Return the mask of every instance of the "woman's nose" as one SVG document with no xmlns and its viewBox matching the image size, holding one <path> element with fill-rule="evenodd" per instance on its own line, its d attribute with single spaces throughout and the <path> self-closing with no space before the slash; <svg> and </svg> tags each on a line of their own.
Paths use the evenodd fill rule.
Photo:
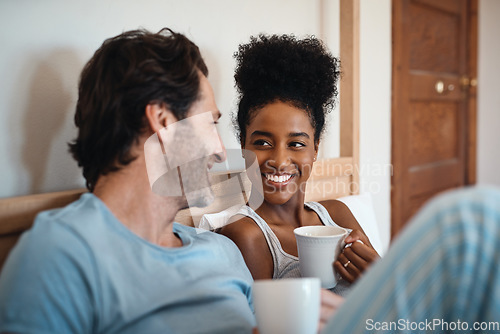
<svg viewBox="0 0 500 334">
<path fill-rule="evenodd" d="M 273 164 L 276 169 L 279 170 L 290 163 L 290 158 L 288 154 L 287 150 L 278 148 L 279 149 L 276 149 L 273 156 L 270 160 L 275 162 Z"/>
</svg>

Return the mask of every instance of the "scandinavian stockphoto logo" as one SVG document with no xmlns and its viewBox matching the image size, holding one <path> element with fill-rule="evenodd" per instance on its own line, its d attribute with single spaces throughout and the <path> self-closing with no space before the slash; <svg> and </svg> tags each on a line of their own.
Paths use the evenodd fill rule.
<svg viewBox="0 0 500 334">
<path fill-rule="evenodd" d="M 186 198 L 190 214 L 193 218 L 195 226 L 199 227 L 201 216 L 201 209 L 211 205 L 224 208 L 236 207 L 247 203 L 249 191 L 248 183 L 245 175 L 245 171 L 258 169 L 257 162 L 246 164 L 242 164 L 240 170 L 233 173 L 228 173 L 227 169 L 213 173 L 209 173 L 215 162 L 215 154 L 222 153 L 224 149 L 213 120 L 212 112 L 207 112 L 200 114 L 194 115 L 169 125 L 151 136 L 144 144 L 145 158 L 148 178 L 152 191 L 159 195 L 167 197 L 181 197 Z M 229 199 L 215 198 L 211 185 L 224 189 L 224 194 L 235 194 Z M 227 150 L 228 159 L 234 160 L 236 156 L 241 159 L 241 150 Z M 225 161 L 226 167 L 231 165 L 231 161 Z M 205 228 L 213 227 L 208 224 Z M 238 155 L 234 151 L 239 151 Z"/>
</svg>

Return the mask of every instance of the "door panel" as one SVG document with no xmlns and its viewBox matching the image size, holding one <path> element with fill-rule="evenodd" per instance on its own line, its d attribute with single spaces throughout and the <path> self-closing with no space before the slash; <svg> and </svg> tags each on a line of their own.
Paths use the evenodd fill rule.
<svg viewBox="0 0 500 334">
<path fill-rule="evenodd" d="M 419 0 L 393 0 L 393 94 L 392 127 L 392 159 L 394 171 L 392 182 L 392 233 L 394 237 L 413 214 L 431 197 L 444 190 L 466 185 L 468 130 L 467 126 L 469 102 L 469 86 L 460 86 L 468 76 L 469 62 L 467 49 L 469 44 L 469 7 L 472 0 L 428 1 Z"/>
<path fill-rule="evenodd" d="M 461 11 L 454 12 L 446 11 L 440 9 L 434 5 L 428 5 L 413 1 L 410 5 L 409 11 L 411 24 L 409 33 L 410 49 L 410 69 L 415 70 L 425 70 L 434 72 L 457 73 L 460 69 L 460 54 L 456 52 L 462 47 L 463 39 L 460 34 L 460 29 Z M 459 0 L 457 3 L 464 2 Z"/>
<path fill-rule="evenodd" d="M 432 102 L 412 102 L 410 106 L 409 157 L 408 163 L 410 172 L 415 167 L 428 165 L 433 166 L 440 161 L 447 161 L 451 159 L 458 159 L 460 150 L 459 145 L 459 136 L 461 125 L 459 119 L 460 112 L 455 103 Z"/>
</svg>

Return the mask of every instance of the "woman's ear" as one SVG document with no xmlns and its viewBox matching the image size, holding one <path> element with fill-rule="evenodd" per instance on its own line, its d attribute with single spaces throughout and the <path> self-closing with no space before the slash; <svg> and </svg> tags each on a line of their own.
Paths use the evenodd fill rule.
<svg viewBox="0 0 500 334">
<path fill-rule="evenodd" d="M 178 120 L 172 112 L 163 105 L 156 103 L 152 104 L 149 104 L 146 106 L 145 113 L 149 126 L 153 132 L 157 133 L 160 129 L 164 128 Z"/>
<path fill-rule="evenodd" d="M 315 154 L 314 157 L 314 161 L 318 160 L 317 159 L 318 152 L 319 148 L 320 141 L 319 138 L 316 142 L 315 140 L 314 147 Z"/>
</svg>

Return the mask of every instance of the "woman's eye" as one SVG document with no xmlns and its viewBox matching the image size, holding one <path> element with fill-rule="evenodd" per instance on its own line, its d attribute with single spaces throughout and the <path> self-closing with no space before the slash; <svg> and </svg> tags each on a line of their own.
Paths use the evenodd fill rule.
<svg viewBox="0 0 500 334">
<path fill-rule="evenodd" d="M 256 140 L 253 144 L 256 146 L 270 146 L 270 143 L 264 140 Z"/>
<path fill-rule="evenodd" d="M 307 146 L 303 143 L 299 142 L 293 142 L 289 144 L 291 145 L 290 146 L 294 148 L 297 148 L 303 147 Z"/>
</svg>

